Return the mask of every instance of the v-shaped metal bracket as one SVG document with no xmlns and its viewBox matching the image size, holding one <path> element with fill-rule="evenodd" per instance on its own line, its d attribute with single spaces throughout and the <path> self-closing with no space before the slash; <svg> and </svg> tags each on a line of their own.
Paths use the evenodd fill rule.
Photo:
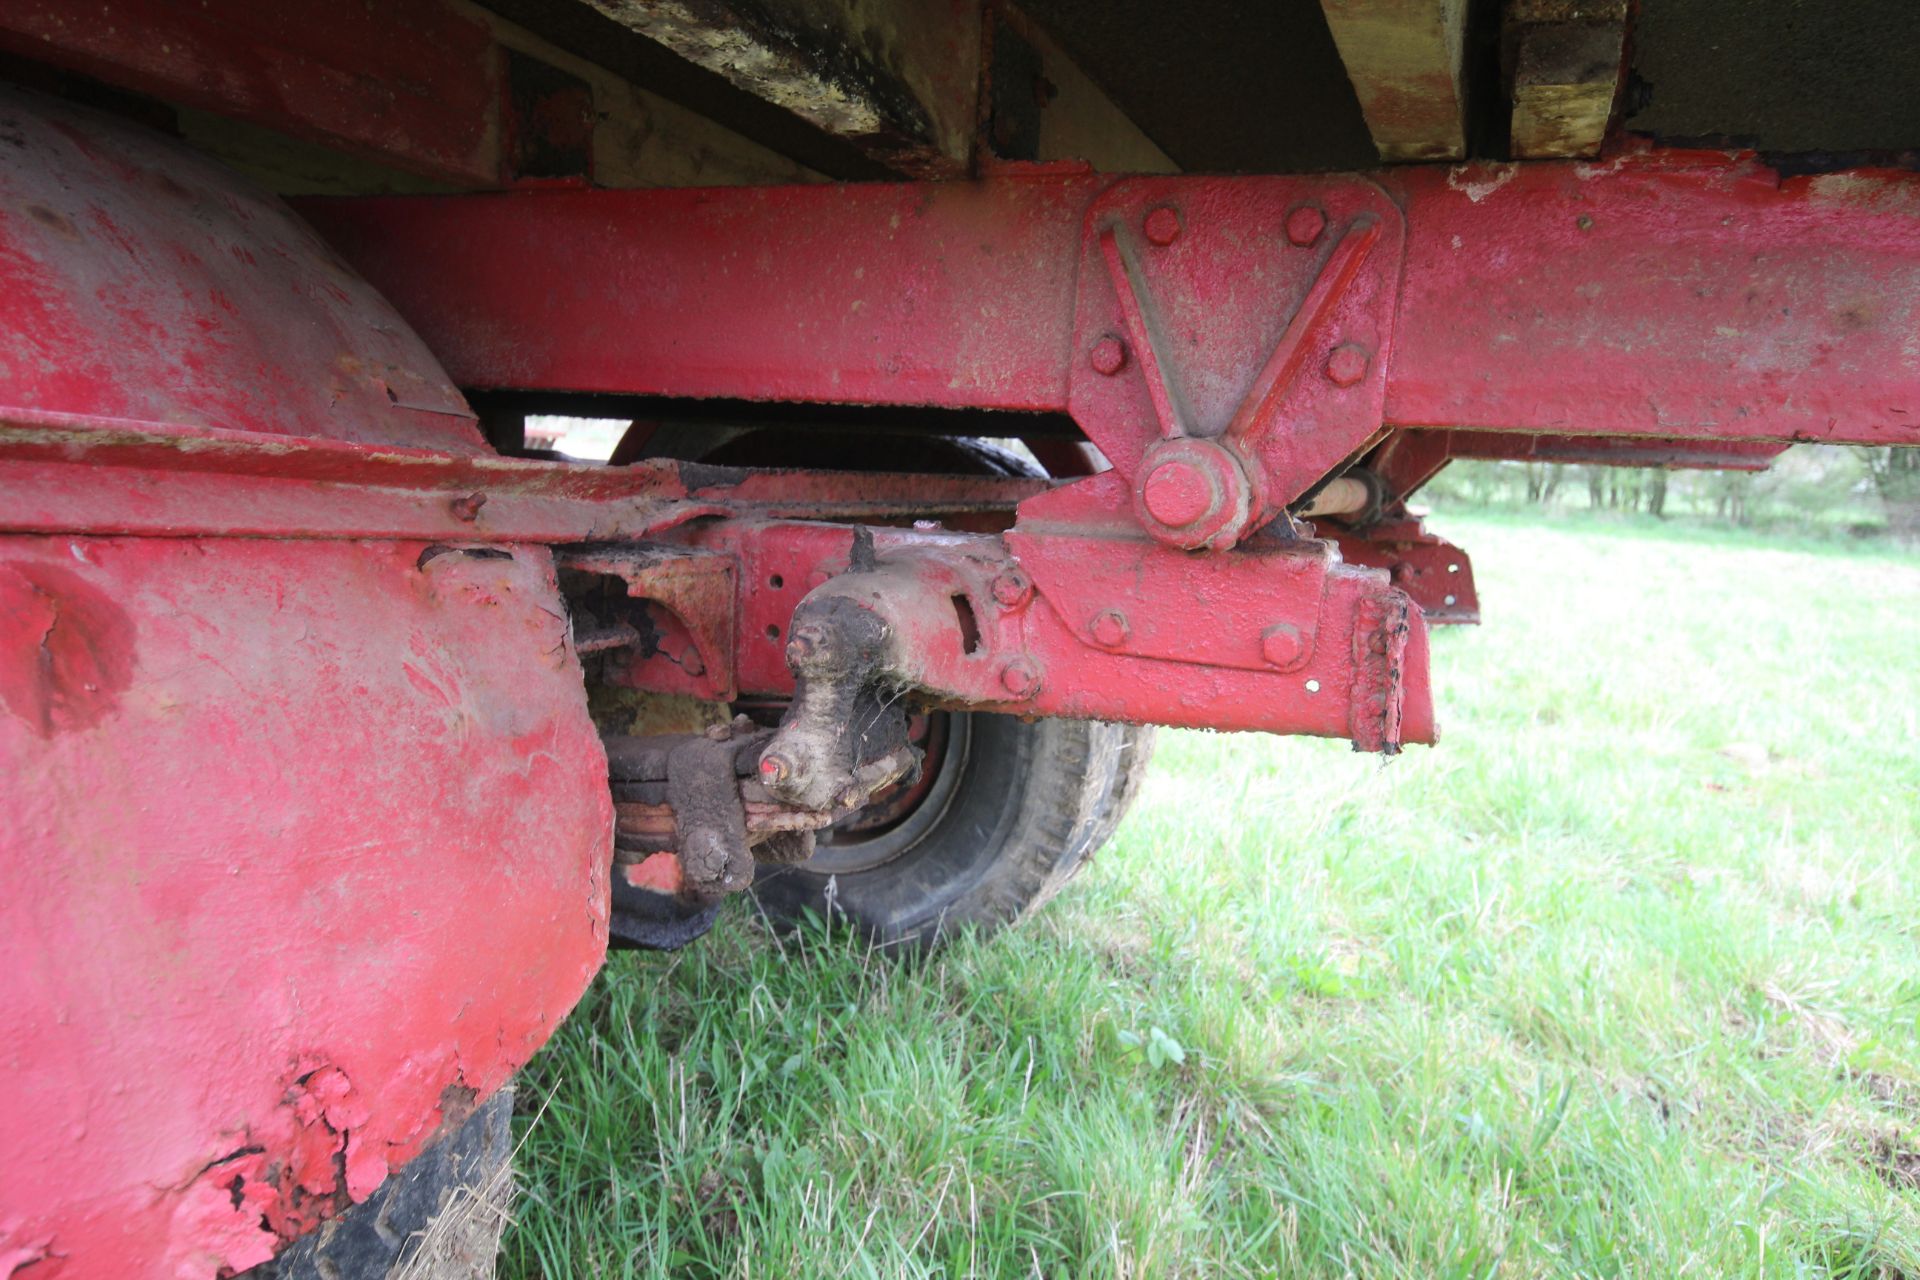
<svg viewBox="0 0 1920 1280">
<path fill-rule="evenodd" d="M 1097 205 L 1089 225 L 1094 276 L 1083 275 L 1078 336 L 1090 346 L 1087 369 L 1076 368 L 1071 401 L 1075 417 L 1131 486 L 1134 515 L 1153 537 L 1177 547 L 1226 549 L 1268 522 L 1378 432 L 1384 389 L 1384 360 L 1397 292 L 1401 223 L 1397 208 L 1373 185 L 1353 180 L 1275 179 L 1233 206 L 1183 212 L 1155 203 L 1152 182 L 1123 183 Z M 1275 337 L 1276 315 L 1287 317 Z"/>
</svg>

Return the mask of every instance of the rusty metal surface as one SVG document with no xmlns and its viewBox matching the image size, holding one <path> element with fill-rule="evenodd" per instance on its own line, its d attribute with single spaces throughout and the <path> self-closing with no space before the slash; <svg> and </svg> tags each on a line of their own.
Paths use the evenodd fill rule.
<svg viewBox="0 0 1920 1280">
<path fill-rule="evenodd" d="M 1456 431 L 1444 433 L 1450 457 L 1591 465 L 1747 471 L 1763 471 L 1790 445 L 1781 441 L 1717 440 L 1671 440 L 1624 437 L 1569 436 L 1532 436 L 1510 433 Z"/>
<path fill-rule="evenodd" d="M 1064 410 L 1081 363 L 1095 360 L 1074 325 L 1079 292 L 1111 287 L 1083 264 L 1087 216 L 1108 184 L 1085 174 L 1039 173 L 960 185 L 542 194 L 307 202 L 301 207 L 391 297 L 463 381 L 495 386 L 846 403 Z M 1559 435 L 1896 443 L 1920 440 L 1920 355 L 1907 340 L 1920 305 L 1920 220 L 1915 175 L 1871 172 L 1788 180 L 1753 162 L 1701 154 L 1632 154 L 1601 163 L 1392 170 L 1377 177 L 1405 218 L 1405 266 L 1385 383 L 1384 424 Z M 1198 281 L 1241 304 L 1210 320 L 1210 340 L 1236 343 L 1237 359 L 1219 364 L 1248 375 L 1246 351 L 1269 350 L 1292 298 L 1245 298 L 1235 283 L 1274 247 L 1245 233 L 1280 217 L 1309 180 L 1193 178 L 1155 180 L 1164 201 L 1180 204 L 1180 246 L 1208 246 Z M 1132 427 L 1081 419 L 1090 438 Z"/>
<path fill-rule="evenodd" d="M 1481 619 L 1471 560 L 1458 546 L 1425 531 L 1419 520 L 1402 516 L 1383 520 L 1357 531 L 1330 522 L 1322 528 L 1347 563 L 1386 570 L 1393 585 L 1412 599 L 1428 623 L 1438 625 L 1478 624 Z"/>
<path fill-rule="evenodd" d="M 189 5 L 160 0 L 12 0 L 0 9 L 0 48 L 167 101 L 244 119 L 297 137 L 357 151 L 401 168 L 459 184 L 491 186 L 499 181 L 500 55 L 486 24 L 450 0 L 384 0 L 378 5 L 325 3 L 321 0 L 197 0 Z"/>
<path fill-rule="evenodd" d="M 745 714 L 699 733 L 645 737 L 614 735 L 605 739 L 615 810 L 615 874 L 631 890 L 651 889 L 694 909 L 750 885 L 755 863 L 787 864 L 805 861 L 813 851 L 813 833 L 859 812 L 870 798 L 917 771 L 922 754 L 905 740 L 906 717 L 896 705 L 860 707 L 858 696 L 844 701 L 857 709 L 860 726 L 844 722 L 827 726 L 829 743 L 854 746 L 853 768 L 818 796 L 795 797 L 795 788 L 823 776 L 818 759 L 797 760 L 795 725 L 806 718 L 809 694 L 803 689 L 788 709 L 780 731 L 761 727 Z M 891 712 L 899 732 L 867 733 Z M 684 913 L 657 910 L 646 913 L 671 920 Z M 898 690 L 889 691 L 891 704 L 898 704 Z"/>
<path fill-rule="evenodd" d="M 289 439 L 257 433 L 0 408 L 0 530 L 209 537 L 411 538 L 562 543 L 645 536 L 699 515 L 749 511 L 768 517 L 847 519 L 1003 513 L 1049 486 L 1026 478 L 752 470 L 651 461 L 618 468 L 470 455 L 324 439 Z"/>
<path fill-rule="evenodd" d="M 1371 184 L 1354 179 L 1243 179 L 1230 182 L 1135 178 L 1119 181 L 1091 200 L 1085 216 L 1075 317 L 1076 359 L 1070 364 L 1068 409 L 1117 470 L 1134 483 L 1133 504 L 1143 528 L 1174 546 L 1227 548 L 1267 521 L 1378 430 L 1388 366 L 1402 232 L 1399 210 Z"/>
<path fill-rule="evenodd" d="M 7 1105 L 0 1109 L 0 1252 L 49 1277 L 210 1275 L 263 1262 L 276 1245 L 371 1190 L 430 1137 L 447 1107 L 492 1092 L 543 1042 L 597 968 L 605 941 L 609 803 L 545 551 L 421 559 L 423 545 L 13 537 L 0 540 L 0 846 L 11 884 L 0 906 L 0 1025 L 7 1027 Z"/>
<path fill-rule="evenodd" d="M 458 540 L 485 508 L 457 490 L 439 493 L 432 540 L 12 536 L 0 538 L 0 840 L 11 885 L 0 906 L 0 1010 L 8 1095 L 0 1113 L 0 1261 L 40 1276 L 212 1276 L 241 1270 L 374 1188 L 460 1110 L 499 1086 L 546 1038 L 597 968 L 605 943 L 610 799 L 546 549 Z M 279 204 L 157 134 L 58 105 L 9 94 L 0 107 L 0 285 L 10 303 L 0 347 L 6 527 L 171 529 L 167 474 L 214 480 L 191 495 L 189 520 L 284 534 L 360 503 L 359 467 L 471 469 L 484 448 L 457 391 L 396 315 Z M 196 424 L 155 438 L 149 418 Z"/>
<path fill-rule="evenodd" d="M 355 275 L 276 199 L 256 191 L 224 167 L 129 123 L 19 92 L 0 89 L 0 291 L 8 300 L 8 322 L 0 337 L 0 406 L 21 409 L 475 453 L 484 447 L 469 410 L 434 358 L 375 291 Z"/>
<path fill-rule="evenodd" d="M 1063 408 L 1081 215 L 1096 180 L 1051 176 L 976 183 L 599 192 L 543 191 L 431 201 L 307 201 L 299 206 L 362 272 L 381 286 L 464 386 L 1018 409 Z"/>
<path fill-rule="evenodd" d="M 614 646 L 601 677 L 614 684 L 728 703 L 738 696 L 733 671 L 736 627 L 737 568 L 732 558 L 716 553 L 675 548 L 623 546 L 568 551 L 559 558 L 562 570 L 617 581 L 624 598 L 594 597 L 592 607 L 604 615 L 596 621 L 627 629 L 633 642 Z M 582 592 L 569 592 L 579 625 Z"/>
<path fill-rule="evenodd" d="M 1233 554 L 1194 556 L 1156 545 L 1062 532 L 1017 530 L 1007 538 L 1021 566 L 1040 585 L 1052 610 L 1085 643 L 1113 652 L 1163 660 L 1264 672 L 1276 669 L 1261 636 L 1282 622 L 1292 627 L 1296 653 L 1281 668 L 1301 667 L 1313 653 L 1320 605 L 1335 562 L 1324 543 L 1252 544 Z"/>
<path fill-rule="evenodd" d="M 1361 465 L 1378 480 L 1382 488 L 1385 504 L 1390 507 L 1400 504 L 1439 473 L 1450 462 L 1452 433 L 1444 431 L 1416 431 L 1398 430 L 1390 433 L 1366 456 Z"/>
<path fill-rule="evenodd" d="M 1435 735 L 1424 626 L 1416 612 L 1404 620 L 1408 635 L 1390 673 L 1363 643 L 1356 651 L 1363 604 L 1384 601 L 1377 624 L 1397 626 L 1392 600 L 1403 598 L 1379 570 L 1326 564 L 1318 543 L 1192 556 L 1123 529 L 1108 534 L 1093 561 L 1071 536 L 1054 548 L 1052 531 L 1030 530 L 1002 538 L 935 531 L 741 520 L 693 523 L 667 536 L 671 544 L 729 551 L 741 564 L 736 676 L 742 693 L 786 696 L 794 689 L 786 632 L 798 606 L 814 591 L 855 595 L 889 624 L 891 677 L 932 706 L 1349 738 L 1376 750 L 1407 742 L 1430 742 Z M 1364 678 L 1375 696 L 1393 689 L 1401 702 L 1399 739 L 1383 739 L 1379 713 L 1356 721 L 1348 692 Z M 1122 614 L 1125 634 L 1111 637 L 1100 615 Z M 870 540 L 874 560 L 855 559 L 862 539 Z M 1092 590 L 1074 594 L 1078 577 L 1091 577 Z M 777 576 L 780 589 L 757 587 Z"/>
<path fill-rule="evenodd" d="M 1697 439 L 1802 440 L 1872 444 L 1920 443 L 1920 354 L 1909 340 L 1920 317 L 1920 175 L 1870 172 L 1787 179 L 1751 160 L 1685 153 L 1620 156 L 1604 163 L 1471 166 L 1451 171 L 1401 170 L 1382 178 L 1404 201 L 1409 229 L 1408 262 L 1386 412 L 1393 424 L 1581 435 L 1613 434 Z"/>
<path fill-rule="evenodd" d="M 1386 178 L 1110 180 L 1059 169 L 959 186 L 525 194 L 305 205 L 469 384 L 524 389 L 1072 412 L 1116 467 L 1056 488 L 999 479 L 744 473 L 663 463 L 602 470 L 490 458 L 454 385 L 391 309 L 280 206 L 172 146 L 73 110 L 10 99 L 0 113 L 0 283 L 16 303 L 0 355 L 0 529 L 31 535 L 0 540 L 0 733 L 22 889 L 0 909 L 23 1106 L 0 1117 L 7 1241 L 49 1274 L 206 1272 L 242 1266 L 371 1187 L 427 1137 L 448 1103 L 491 1088 L 538 1045 L 584 984 L 603 946 L 610 806 L 547 553 L 525 543 L 649 540 L 685 577 L 598 565 L 680 621 L 669 670 L 629 665 L 632 685 L 706 694 L 792 692 L 788 647 L 796 611 L 833 596 L 887 623 L 886 677 L 934 706 L 1337 736 L 1374 751 L 1435 737 L 1421 600 L 1460 612 L 1433 566 L 1466 562 L 1414 530 L 1382 530 L 1339 565 L 1283 509 L 1394 426 L 1455 428 L 1463 450 L 1500 431 L 1531 455 L 1750 459 L 1788 438 L 1920 442 L 1920 226 L 1911 178 L 1867 173 L 1795 182 L 1725 158 L 1625 156 L 1606 165 L 1412 172 Z M 1402 431 L 1374 454 L 1379 475 L 1400 498 L 1446 459 L 1451 442 Z M 1007 536 L 820 523 L 1018 508 Z M 741 880 L 731 808 L 695 879 L 725 889 Z M 608 617 L 600 664 L 616 660 L 642 619 Z M 450 855 L 485 894 L 446 893 Z M 125 1005 L 135 982 L 156 984 L 151 1005 Z"/>
</svg>

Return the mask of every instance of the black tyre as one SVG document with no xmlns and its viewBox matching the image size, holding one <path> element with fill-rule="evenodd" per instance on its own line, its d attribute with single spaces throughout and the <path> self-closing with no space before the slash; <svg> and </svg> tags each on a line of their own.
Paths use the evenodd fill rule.
<svg viewBox="0 0 1920 1280">
<path fill-rule="evenodd" d="M 931 761 L 925 792 L 911 811 L 881 829 L 824 832 L 813 859 L 796 867 L 762 868 L 752 891 L 765 912 L 788 923 L 810 911 L 849 922 L 882 945 L 924 949 L 959 928 L 995 929 L 1012 923 L 1049 900 L 1112 834 L 1130 803 L 1151 752 L 1152 730 L 1087 721 L 1047 720 L 1030 723 L 1008 716 L 975 713 L 951 716 L 942 757 Z"/>
<path fill-rule="evenodd" d="M 448 1280 L 491 1278 L 512 1191 L 510 1168 L 513 1090 L 503 1089 L 387 1179 L 371 1196 L 297 1241 L 272 1262 L 246 1272 L 247 1280 L 378 1280 L 404 1273 Z"/>
</svg>

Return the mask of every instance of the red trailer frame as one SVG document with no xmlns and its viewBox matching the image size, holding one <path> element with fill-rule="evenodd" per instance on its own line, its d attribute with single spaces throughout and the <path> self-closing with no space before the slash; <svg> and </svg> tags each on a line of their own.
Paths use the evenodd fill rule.
<svg viewBox="0 0 1920 1280">
<path fill-rule="evenodd" d="M 796 692 L 823 611 L 847 599 L 884 622 L 889 646 L 869 670 L 939 707 L 1344 737 L 1377 752 L 1436 737 L 1424 624 L 1478 617 L 1466 555 L 1424 531 L 1406 501 L 1452 457 L 1514 457 L 1755 468 L 1792 440 L 1920 445 L 1920 228 L 1911 173 L 1784 178 L 1747 156 L 1624 150 L 1599 163 L 1442 167 L 1317 177 L 1109 177 L 1077 165 L 1004 166 L 969 182 L 635 191 L 530 185 L 468 194 L 280 202 L 191 151 L 125 122 L 19 96 L 0 121 L 0 289 L 11 301 L 0 383 L 0 754 L 16 816 L 3 841 L 17 885 L 0 910 L 0 1024 L 12 1028 L 17 1082 L 0 1129 L 0 1274 L 229 1274 L 348 1206 L 525 1062 L 580 994 L 605 950 L 613 813 L 577 655 L 631 643 L 571 628 L 557 572 L 597 575 L 659 610 L 663 636 L 619 665 L 626 687 L 717 701 Z M 109 24 L 49 2 L 0 10 L 0 45 L 47 63 L 476 186 L 512 186 L 500 149 L 501 55 L 482 26 L 413 0 L 360 27 L 298 5 L 265 30 L 240 0 L 184 7 L 123 0 Z M 1008 435 L 1077 428 L 1108 469 L 1050 480 L 731 469 L 656 461 L 612 469 L 495 456 L 463 390 L 875 409 L 997 411 Z M 802 821 L 867 790 L 806 803 L 777 738 L 755 822 Z M 332 76 L 382 43 L 394 76 Z"/>
</svg>

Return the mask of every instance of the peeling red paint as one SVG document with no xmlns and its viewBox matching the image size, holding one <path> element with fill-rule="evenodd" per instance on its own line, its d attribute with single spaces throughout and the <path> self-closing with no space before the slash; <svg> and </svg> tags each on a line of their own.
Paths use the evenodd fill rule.
<svg viewBox="0 0 1920 1280">
<path fill-rule="evenodd" d="M 132 619 L 126 688 L 89 730 L 48 735 L 20 716 L 0 713 L 0 853 L 13 877 L 0 909 L 1 1072 L 10 1088 L 0 1119 L 1 1252 L 44 1249 L 34 1277 L 211 1275 L 262 1260 L 262 1251 L 370 1193 L 439 1127 L 447 1095 L 496 1090 L 564 1017 L 603 955 L 612 818 L 602 751 L 587 715 L 545 551 L 466 562 L 461 571 L 487 577 L 489 605 L 413 592 L 422 545 L 144 539 L 8 538 L 5 561 L 28 574 L 63 568 L 78 588 L 121 603 Z M 420 646 L 430 655 L 437 693 L 417 688 L 400 658 Z"/>
<path fill-rule="evenodd" d="M 50 1256 L 51 1236 L 45 1236 L 35 1239 L 24 1238 L 17 1233 L 11 1221 L 0 1219 L 0 1280 L 6 1280 L 21 1270 Z"/>
<path fill-rule="evenodd" d="M 131 662 L 130 625 L 123 611 L 113 601 L 61 566 L 26 563 L 0 563 L 0 704 L 43 736 L 90 727 L 108 713 L 128 681 Z"/>
<path fill-rule="evenodd" d="M 548 552 L 500 538 L 482 554 L 425 555 L 430 541 L 11 536 L 0 539 L 0 854 L 10 879 L 0 902 L 0 1154 L 0 1277 L 213 1277 L 243 1270 L 379 1186 L 386 1176 L 525 1062 L 569 1010 L 604 956 L 612 817 L 604 754 L 588 715 Z M 211 162 L 124 123 L 10 95 L 0 100 L 15 147 L 0 165 L 0 289 L 12 302 L 0 355 L 0 402 L 30 410 L 243 427 L 266 459 L 301 437 L 448 460 L 484 450 L 463 403 L 425 348 L 281 206 Z M 121 505 L 152 512 L 152 493 L 138 482 Z"/>
<path fill-rule="evenodd" d="M 274 1187 L 262 1177 L 264 1157 L 253 1154 L 210 1168 L 185 1191 L 174 1217 L 174 1239 L 192 1242 L 176 1249 L 176 1270 L 191 1274 L 207 1274 L 209 1270 L 241 1271 L 272 1259 L 279 1240 L 275 1233 L 264 1225 L 275 1196 Z"/>
</svg>

